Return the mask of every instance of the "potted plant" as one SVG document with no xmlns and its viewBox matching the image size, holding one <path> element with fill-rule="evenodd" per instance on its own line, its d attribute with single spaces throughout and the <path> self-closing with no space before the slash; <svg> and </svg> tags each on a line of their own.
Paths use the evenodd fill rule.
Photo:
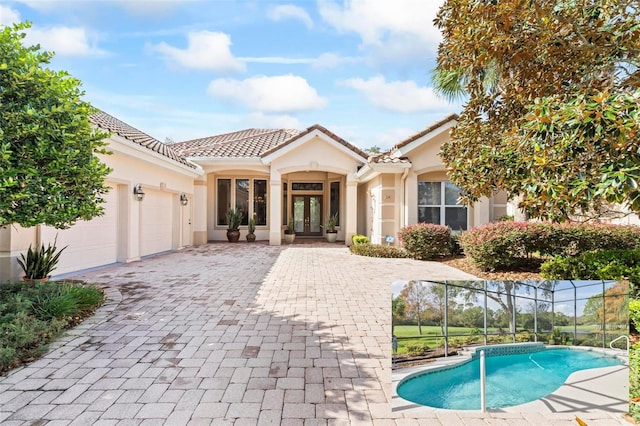
<svg viewBox="0 0 640 426">
<path fill-rule="evenodd" d="M 246 236 L 247 241 L 249 242 L 253 242 L 257 239 L 254 233 L 255 231 L 255 220 L 254 218 L 250 218 L 248 224 L 248 233 Z"/>
<path fill-rule="evenodd" d="M 559 327 L 555 327 L 552 332 L 549 339 L 549 345 L 551 345 L 560 344 L 561 342 L 562 337 L 562 333 Z"/>
<path fill-rule="evenodd" d="M 238 242 L 240 235 L 239 227 L 243 217 L 243 212 L 238 209 L 234 208 L 227 211 L 226 216 L 228 227 L 227 234 L 227 238 L 229 242 Z"/>
<path fill-rule="evenodd" d="M 337 232 L 336 228 L 338 221 L 338 211 L 332 215 L 330 215 L 328 219 L 325 227 L 326 233 L 326 238 L 328 242 L 333 243 L 337 240 Z"/>
<path fill-rule="evenodd" d="M 290 217 L 287 224 L 287 227 L 284 232 L 284 238 L 285 242 L 289 243 L 293 243 L 295 239 L 294 221 L 293 217 Z"/>
<path fill-rule="evenodd" d="M 22 252 L 19 259 L 16 260 L 24 272 L 23 281 L 30 282 L 43 282 L 48 280 L 52 271 L 55 270 L 62 252 L 67 246 L 58 250 L 56 246 L 57 242 L 57 236 L 52 246 L 50 243 L 45 249 L 44 243 L 39 247 L 32 249 L 31 245 L 29 246 L 26 257 Z"/>
</svg>

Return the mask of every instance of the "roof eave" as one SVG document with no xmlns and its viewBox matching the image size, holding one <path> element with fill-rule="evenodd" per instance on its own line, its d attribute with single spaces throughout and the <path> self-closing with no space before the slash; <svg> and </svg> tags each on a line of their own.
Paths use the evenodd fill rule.
<svg viewBox="0 0 640 426">
<path fill-rule="evenodd" d="M 113 132 L 107 140 L 111 139 L 113 141 L 119 143 L 144 155 L 153 158 L 154 161 L 146 160 L 151 163 L 156 164 L 156 160 L 160 160 L 166 166 L 182 173 L 190 175 L 194 177 L 200 176 L 205 172 L 198 164 L 192 163 L 194 167 L 180 163 L 168 157 L 114 133 Z M 120 152 L 127 155 L 127 152 L 119 150 L 115 146 L 111 145 L 109 149 Z"/>
<path fill-rule="evenodd" d="M 457 115 L 452 115 L 449 119 L 437 127 L 411 141 L 405 145 L 402 145 L 402 142 L 391 150 L 390 155 L 396 158 L 407 156 L 407 154 L 431 139 L 440 134 L 453 128 L 457 123 Z"/>
<path fill-rule="evenodd" d="M 301 136 L 295 136 L 293 141 L 289 143 L 284 143 L 265 152 L 261 157 L 263 164 L 269 164 L 273 161 L 285 155 L 296 148 L 321 135 L 332 141 L 335 147 L 358 162 L 367 163 L 367 158 L 350 149 L 338 141 L 331 135 L 324 132 L 318 129 L 313 129 L 313 130 Z"/>
</svg>

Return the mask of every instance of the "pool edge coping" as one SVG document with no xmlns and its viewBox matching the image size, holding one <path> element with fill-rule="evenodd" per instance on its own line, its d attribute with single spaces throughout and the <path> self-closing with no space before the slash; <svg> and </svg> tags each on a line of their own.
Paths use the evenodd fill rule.
<svg viewBox="0 0 640 426">
<path fill-rule="evenodd" d="M 422 374 L 427 371 L 434 371 L 444 370 L 462 365 L 474 359 L 471 353 L 439 358 L 429 364 L 397 370 L 392 370 L 392 384 L 391 407 L 392 412 L 401 412 L 404 417 L 410 417 L 417 412 L 432 413 L 482 413 L 482 410 L 461 410 L 438 408 L 422 405 L 406 400 L 398 395 L 397 388 L 405 379 Z M 609 366 L 576 371 L 567 377 L 564 383 L 553 392 L 541 398 L 521 404 L 487 411 L 487 413 L 515 413 L 534 404 L 538 404 L 545 399 L 555 397 L 563 387 L 570 383 L 573 376 L 579 373 L 589 371 L 599 371 L 616 368 L 616 366 Z M 544 350 L 551 349 L 560 349 L 579 350 L 591 352 L 596 352 L 622 360 L 622 364 L 628 371 L 629 365 L 629 359 L 628 352 L 614 349 L 574 346 L 549 345 L 543 344 Z M 487 346 L 508 346 L 521 345 L 523 344 L 511 344 L 478 346 L 467 348 L 476 352 Z M 547 407 L 547 414 L 558 414 Z M 608 411 L 602 411 L 608 414 L 615 414 Z"/>
</svg>

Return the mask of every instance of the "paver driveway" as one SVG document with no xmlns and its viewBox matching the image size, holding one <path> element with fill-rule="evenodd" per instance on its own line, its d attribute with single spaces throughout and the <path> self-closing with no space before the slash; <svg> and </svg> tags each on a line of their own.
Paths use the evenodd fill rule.
<svg viewBox="0 0 640 426">
<path fill-rule="evenodd" d="M 402 259 L 375 259 L 351 255 L 344 246 L 323 244 L 280 246 L 217 243 L 188 249 L 74 277 L 105 285 L 111 301 L 94 316 L 59 342 L 49 355 L 0 379 L 0 424 L 13 425 L 166 424 L 407 424 L 418 421 L 400 418 L 390 412 L 390 282 L 397 279 L 464 279 L 470 276 L 440 264 Z M 510 413 L 481 416 L 477 413 L 462 415 L 451 412 L 420 420 L 421 424 L 529 424 L 527 417 Z M 566 415 L 553 422 L 571 424 Z M 542 424 L 537 416 L 530 421 Z"/>
</svg>

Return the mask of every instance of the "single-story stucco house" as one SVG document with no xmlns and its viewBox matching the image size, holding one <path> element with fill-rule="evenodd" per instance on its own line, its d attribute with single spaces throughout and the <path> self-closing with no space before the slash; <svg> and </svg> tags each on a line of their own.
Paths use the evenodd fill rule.
<svg viewBox="0 0 640 426">
<path fill-rule="evenodd" d="M 497 194 L 468 208 L 457 205 L 458 189 L 447 180 L 446 170 L 438 154 L 440 147 L 449 137 L 449 131 L 456 123 L 457 115 L 451 115 L 397 144 L 390 151 L 377 155 L 368 154 L 320 125 L 314 125 L 303 131 L 287 129 L 250 129 L 167 145 L 104 112 L 98 112 L 91 117 L 93 125 L 112 133 L 107 142 L 112 155 L 99 156 L 113 170 L 106 180 L 112 190 L 106 195 L 105 214 L 90 221 L 81 221 L 69 229 L 61 230 L 40 226 L 24 229 L 16 225 L 0 228 L 0 282 L 21 277 L 16 258 L 32 244 L 57 240 L 59 247 L 68 245 L 55 272 L 59 275 L 110 264 L 131 262 L 146 256 L 226 238 L 225 214 L 229 208 L 236 207 L 244 213 L 241 232 L 245 236 L 249 217 L 256 219 L 256 238 L 280 246 L 288 221 L 293 221 L 297 238 L 323 237 L 323 225 L 330 215 L 338 214 L 338 239 L 350 245 L 353 234 L 366 234 L 373 243 L 397 242 L 397 233 L 403 226 L 419 222 L 430 222 L 448 225 L 455 230 L 463 230 L 495 220 L 509 213 L 506 194 Z M 143 198 L 134 192 L 145 192 Z"/>
</svg>

